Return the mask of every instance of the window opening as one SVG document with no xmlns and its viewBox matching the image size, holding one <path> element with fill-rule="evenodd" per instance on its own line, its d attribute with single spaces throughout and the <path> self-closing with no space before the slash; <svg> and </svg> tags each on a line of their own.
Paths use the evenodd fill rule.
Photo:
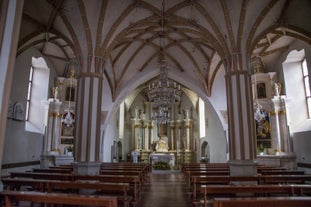
<svg viewBox="0 0 311 207">
<path fill-rule="evenodd" d="M 304 58 L 302 62 L 303 79 L 304 83 L 305 92 L 306 96 L 306 100 L 308 112 L 308 118 L 311 118 L 311 101 L 310 84 L 308 70 L 306 60 L 306 58 Z"/>
<path fill-rule="evenodd" d="M 29 119 L 30 104 L 31 100 L 32 83 L 33 81 L 33 68 L 31 65 L 30 72 L 28 83 L 27 101 L 26 106 L 26 121 L 30 120 Z"/>
</svg>

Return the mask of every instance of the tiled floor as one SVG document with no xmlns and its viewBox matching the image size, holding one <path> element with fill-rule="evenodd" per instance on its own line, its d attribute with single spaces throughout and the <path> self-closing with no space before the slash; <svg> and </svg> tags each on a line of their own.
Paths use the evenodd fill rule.
<svg viewBox="0 0 311 207">
<path fill-rule="evenodd" d="M 153 172 L 150 176 L 150 182 L 149 186 L 145 186 L 142 191 L 142 198 L 138 205 L 140 207 L 192 207 L 193 205 L 190 200 L 187 194 L 188 189 L 184 181 L 183 174 L 179 171 L 175 171 L 171 172 Z"/>
</svg>

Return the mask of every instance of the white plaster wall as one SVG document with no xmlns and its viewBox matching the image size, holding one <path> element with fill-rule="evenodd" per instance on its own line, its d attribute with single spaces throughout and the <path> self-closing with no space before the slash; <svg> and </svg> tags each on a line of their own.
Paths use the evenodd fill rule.
<svg viewBox="0 0 311 207">
<path fill-rule="evenodd" d="M 226 91 L 225 76 L 225 72 L 224 68 L 223 68 L 219 70 L 216 76 L 214 81 L 212 90 L 211 97 L 208 97 L 208 99 L 215 110 L 222 124 L 224 129 L 226 129 L 228 128 L 227 121 L 227 117 L 222 114 L 222 111 L 227 112 L 227 106 Z"/>
<path fill-rule="evenodd" d="M 7 124 L 4 144 L 4 148 L 2 164 L 17 163 L 21 162 L 36 161 L 40 161 L 40 156 L 42 149 L 43 139 L 43 135 L 38 133 L 34 133 L 25 131 L 25 121 L 18 121 L 7 119 Z M 31 62 L 31 57 L 39 57 L 41 56 L 40 52 L 34 49 L 31 49 L 26 51 L 22 54 L 18 56 L 15 63 L 15 67 L 14 71 L 12 88 L 10 98 L 14 104 L 17 101 L 23 103 L 26 110 L 26 104 L 28 85 L 28 81 Z M 50 85 L 53 84 L 53 78 L 55 77 L 55 73 L 51 70 L 50 81 Z M 53 68 L 47 61 L 49 68 L 52 69 Z"/>
<path fill-rule="evenodd" d="M 111 150 L 112 145 L 113 147 L 114 138 L 118 137 L 117 136 L 116 132 L 117 132 L 116 126 L 115 122 L 112 122 L 108 124 L 106 129 L 103 135 L 104 135 L 103 140 L 103 160 L 101 161 L 106 162 L 110 162 L 112 161 Z"/>
<path fill-rule="evenodd" d="M 207 104 L 205 105 L 206 111 L 206 115 L 208 122 L 207 121 L 206 132 L 206 137 L 200 140 L 201 145 L 204 141 L 207 141 L 209 145 L 210 151 L 210 162 L 214 163 L 217 162 L 227 162 L 227 144 L 226 133 L 218 117 L 213 108 Z M 200 145 L 199 150 L 201 150 L 201 146 Z"/>
<path fill-rule="evenodd" d="M 306 163 L 310 164 L 311 162 L 311 141 L 310 139 L 311 135 L 311 131 L 309 130 L 307 131 L 303 131 L 294 133 L 293 138 L 293 149 L 296 154 L 297 158 L 297 162 Z M 311 123 L 309 120 L 308 125 L 308 127 L 311 127 Z"/>
<path fill-rule="evenodd" d="M 300 69 L 296 70 L 295 69 L 289 70 L 285 69 L 290 66 L 298 67 L 297 63 L 292 63 L 285 65 L 286 68 L 284 69 L 282 64 L 286 59 L 289 53 L 293 50 L 300 50 L 304 49 L 307 60 L 308 70 L 309 68 L 309 74 L 311 74 L 311 46 L 306 44 L 302 41 L 296 40 L 294 44 L 285 52 L 283 54 L 275 64 L 274 68 L 278 73 L 279 81 L 281 81 L 283 87 L 282 88 L 281 94 L 288 96 L 286 101 L 289 113 L 287 114 L 290 128 L 290 133 L 292 144 L 293 150 L 296 154 L 297 158 L 297 162 L 311 163 L 311 120 L 306 117 L 307 111 L 305 103 L 304 90 L 302 85 L 298 86 L 295 82 L 296 81 L 293 77 L 298 73 L 302 73 Z"/>
<path fill-rule="evenodd" d="M 200 141 L 201 145 L 205 140 L 209 143 L 210 149 L 210 162 L 227 162 L 228 158 L 227 149 L 228 149 L 227 132 L 228 127 L 227 120 L 227 101 L 226 96 L 225 75 L 225 71 L 222 67 L 218 72 L 216 76 L 214 81 L 211 95 L 208 99 L 210 103 L 206 102 L 205 105 L 206 112 L 206 116 L 208 123 L 206 130 L 206 137 Z"/>
</svg>

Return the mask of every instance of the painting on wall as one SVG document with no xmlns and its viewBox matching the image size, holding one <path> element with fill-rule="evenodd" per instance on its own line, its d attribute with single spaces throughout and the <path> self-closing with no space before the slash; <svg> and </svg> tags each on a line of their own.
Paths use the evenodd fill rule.
<svg viewBox="0 0 311 207">
<path fill-rule="evenodd" d="M 266 148 L 270 148 L 271 146 L 271 134 L 270 119 L 269 115 L 265 110 L 261 110 L 261 112 L 265 115 L 264 118 L 263 118 L 258 121 L 256 121 L 256 127 L 257 145 L 259 146 L 263 146 Z"/>
</svg>

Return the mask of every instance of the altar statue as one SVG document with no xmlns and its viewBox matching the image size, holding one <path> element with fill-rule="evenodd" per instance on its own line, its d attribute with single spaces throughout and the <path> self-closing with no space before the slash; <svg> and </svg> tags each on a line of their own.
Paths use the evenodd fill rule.
<svg viewBox="0 0 311 207">
<path fill-rule="evenodd" d="M 163 137 L 164 136 L 160 136 L 159 140 L 156 142 L 156 148 L 155 146 L 156 152 L 167 152 L 168 150 L 168 146 L 166 142 Z"/>
</svg>

